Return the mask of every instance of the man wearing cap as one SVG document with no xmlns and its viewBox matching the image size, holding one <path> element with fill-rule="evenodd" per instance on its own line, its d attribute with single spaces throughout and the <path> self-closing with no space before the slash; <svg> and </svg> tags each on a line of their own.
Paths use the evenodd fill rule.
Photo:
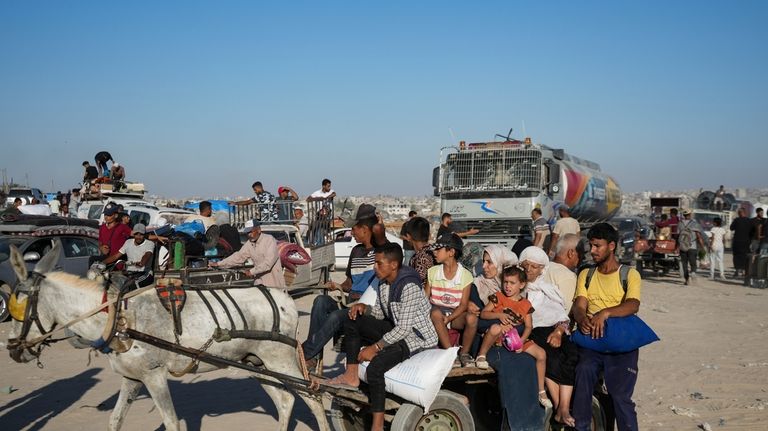
<svg viewBox="0 0 768 431">
<path fill-rule="evenodd" d="M 293 203 L 298 200 L 298 195 L 291 187 L 285 186 L 280 186 L 278 189 L 278 196 L 276 199 L 276 205 L 278 213 L 278 220 L 282 223 L 292 224 L 293 220 Z"/>
<path fill-rule="evenodd" d="M 243 265 L 248 259 L 253 263 L 253 267 L 245 272 L 246 276 L 255 278 L 254 284 L 260 284 L 269 287 L 285 287 L 285 283 L 282 266 L 279 257 L 279 252 L 275 238 L 270 235 L 261 235 L 261 222 L 255 219 L 246 222 L 243 232 L 248 234 L 248 241 L 236 252 L 219 262 L 209 262 L 210 267 L 230 268 Z"/>
<path fill-rule="evenodd" d="M 101 256 L 91 258 L 91 262 L 103 260 L 115 254 L 119 255 L 119 251 L 127 240 L 131 235 L 131 228 L 119 221 L 118 214 L 121 211 L 119 205 L 113 202 L 108 202 L 105 206 L 103 212 L 104 221 L 99 228 L 99 237 L 98 239 Z"/>
<path fill-rule="evenodd" d="M 568 233 L 572 233 L 580 237 L 581 228 L 577 220 L 570 215 L 570 208 L 564 204 L 559 207 L 558 211 L 560 218 L 556 223 L 552 232 L 548 255 L 554 258 L 558 239 Z"/>
<path fill-rule="evenodd" d="M 683 212 L 683 219 L 679 225 L 679 230 L 680 234 L 679 238 L 681 242 L 685 240 L 684 231 L 690 231 L 688 249 L 684 251 L 686 244 L 679 244 L 680 248 L 680 256 L 683 267 L 684 281 L 684 285 L 689 285 L 690 278 L 695 276 L 698 256 L 698 244 L 703 249 L 707 249 L 702 236 L 702 229 L 698 222 L 692 218 L 692 211 L 686 208 Z"/>
<path fill-rule="evenodd" d="M 103 261 L 104 264 L 110 264 L 125 256 L 127 260 L 126 272 L 130 275 L 135 276 L 134 283 L 139 287 L 147 286 L 153 282 L 152 257 L 156 245 L 151 241 L 146 240 L 146 228 L 144 224 L 138 223 L 133 228 L 131 232 L 134 241 L 126 241 L 120 249 L 118 253 L 112 254 Z"/>
<path fill-rule="evenodd" d="M 373 243 L 373 226 L 377 223 L 376 209 L 370 204 L 361 204 L 358 209 L 352 231 L 355 240 L 359 243 L 351 250 L 346 272 L 346 280 L 341 284 L 331 281 L 324 286 L 331 290 L 339 290 L 349 294 L 347 303 L 356 302 L 374 281 L 376 277 L 374 269 L 375 255 Z M 302 345 L 306 359 L 311 360 L 319 355 L 326 343 L 332 339 L 336 333 L 342 330 L 347 314 L 346 309 L 339 309 L 337 302 L 327 295 L 319 295 L 314 300 L 311 312 L 309 333 L 307 339 Z"/>
</svg>

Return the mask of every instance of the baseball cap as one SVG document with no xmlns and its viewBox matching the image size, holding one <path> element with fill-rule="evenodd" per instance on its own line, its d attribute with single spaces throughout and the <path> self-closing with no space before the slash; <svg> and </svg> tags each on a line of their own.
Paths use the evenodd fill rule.
<svg viewBox="0 0 768 431">
<path fill-rule="evenodd" d="M 278 186 L 277 192 L 278 190 L 278 194 L 280 194 L 284 191 L 287 191 L 287 188 L 282 186 L 280 186 L 279 188 Z"/>
<path fill-rule="evenodd" d="M 139 223 L 135 225 L 134 226 L 132 230 L 132 235 L 139 233 L 144 234 L 146 234 L 146 226 L 143 224 Z"/>
<path fill-rule="evenodd" d="M 358 223 L 364 220 L 369 219 L 377 219 L 376 209 L 373 205 L 362 203 L 358 208 L 355 218 L 355 222 Z"/>
<path fill-rule="evenodd" d="M 452 232 L 446 232 L 437 237 L 435 243 L 431 245 L 431 249 L 434 250 L 447 247 L 456 250 L 463 250 L 463 241 L 459 236 Z"/>
<path fill-rule="evenodd" d="M 119 212 L 120 210 L 120 206 L 113 202 L 110 202 L 105 205 L 103 212 L 104 215 L 108 216 L 113 215 Z"/>
<path fill-rule="evenodd" d="M 263 223 L 259 220 L 257 219 L 254 219 L 246 221 L 243 229 L 243 233 L 247 233 L 251 232 L 254 228 L 260 227 Z"/>
</svg>

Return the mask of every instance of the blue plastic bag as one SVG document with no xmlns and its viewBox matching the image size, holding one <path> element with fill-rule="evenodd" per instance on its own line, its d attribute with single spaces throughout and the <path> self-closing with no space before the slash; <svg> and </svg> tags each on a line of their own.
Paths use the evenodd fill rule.
<svg viewBox="0 0 768 431">
<path fill-rule="evenodd" d="M 204 235 L 205 233 L 205 228 L 203 224 L 200 220 L 195 220 L 190 222 L 186 222 L 178 225 L 173 229 L 177 232 L 184 233 L 194 238 L 196 233 Z"/>
<path fill-rule="evenodd" d="M 656 341 L 660 341 L 658 335 L 640 318 L 636 315 L 622 317 L 611 317 L 606 320 L 605 324 L 603 337 L 594 340 L 590 335 L 584 334 L 576 329 L 571 336 L 571 341 L 582 347 L 599 352 L 606 353 L 619 353 L 628 352 L 639 348 Z"/>
</svg>

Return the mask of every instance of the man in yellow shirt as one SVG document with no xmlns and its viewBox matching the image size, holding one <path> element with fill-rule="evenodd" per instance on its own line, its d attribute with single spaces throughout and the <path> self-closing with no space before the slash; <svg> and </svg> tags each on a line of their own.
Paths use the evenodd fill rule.
<svg viewBox="0 0 768 431">
<path fill-rule="evenodd" d="M 633 268 L 628 271 L 626 293 L 620 277 L 620 266 L 615 253 L 618 242 L 618 232 L 608 223 L 599 223 L 591 228 L 587 236 L 590 244 L 590 253 L 597 267 L 590 281 L 589 288 L 585 287 L 588 270 L 581 271 L 578 278 L 573 313 L 579 331 L 594 338 L 600 338 L 604 335 L 605 323 L 609 317 L 623 317 L 638 313 L 640 305 L 641 275 Z M 592 392 L 602 370 L 606 386 L 613 401 L 618 430 L 638 430 L 637 416 L 632 396 L 637 379 L 638 365 L 638 349 L 623 353 L 603 353 L 579 347 L 579 361 L 577 366 L 573 402 L 573 413 L 577 430 L 591 430 L 592 408 Z"/>
</svg>

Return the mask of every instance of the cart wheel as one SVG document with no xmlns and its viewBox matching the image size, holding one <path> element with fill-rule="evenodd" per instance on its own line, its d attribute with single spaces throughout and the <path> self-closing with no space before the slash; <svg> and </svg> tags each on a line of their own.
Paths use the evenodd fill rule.
<svg viewBox="0 0 768 431">
<path fill-rule="evenodd" d="M 474 431 L 475 427 L 472 416 L 468 407 L 462 397 L 449 391 L 440 390 L 428 413 L 424 414 L 423 408 L 409 403 L 402 404 L 395 415 L 391 424 L 390 431 L 442 430 L 461 431 Z"/>
<path fill-rule="evenodd" d="M 329 420 L 332 431 L 364 431 L 371 428 L 371 415 L 364 411 L 357 412 L 353 409 L 340 403 L 334 398 L 331 403 L 329 414 Z"/>
</svg>

